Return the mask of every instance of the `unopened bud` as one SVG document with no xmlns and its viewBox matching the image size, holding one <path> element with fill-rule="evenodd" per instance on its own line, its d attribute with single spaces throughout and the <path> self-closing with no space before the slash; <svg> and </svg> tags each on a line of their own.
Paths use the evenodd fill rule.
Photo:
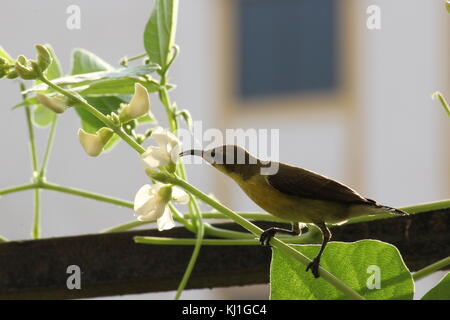
<svg viewBox="0 0 450 320">
<path fill-rule="evenodd" d="M 121 123 L 126 123 L 134 119 L 140 118 L 149 112 L 150 108 L 150 102 L 148 92 L 146 88 L 139 83 L 135 83 L 135 92 L 129 104 L 127 105 L 123 105 L 119 117 Z"/>
<path fill-rule="evenodd" d="M 23 79 L 28 80 L 36 79 L 37 78 L 39 74 L 38 70 L 36 70 L 30 65 L 30 61 L 26 59 L 23 55 L 22 55 L 17 58 L 15 65 L 15 69 L 20 77 Z"/>
<path fill-rule="evenodd" d="M 50 97 L 46 95 L 39 93 L 36 94 L 37 98 L 41 104 L 50 109 L 56 113 L 63 113 L 68 107 L 68 100 L 66 97 L 62 96 L 56 96 Z"/>
<path fill-rule="evenodd" d="M 107 115 L 107 118 L 112 122 L 114 126 L 119 127 L 120 127 L 121 123 L 120 124 L 119 116 L 114 112 L 110 113 L 112 114 Z"/>
<path fill-rule="evenodd" d="M 45 71 L 50 65 L 52 62 L 52 57 L 49 51 L 45 46 L 41 45 L 37 45 L 35 46 L 37 53 L 37 63 L 39 67 L 41 72 Z"/>
<path fill-rule="evenodd" d="M 97 156 L 102 152 L 104 147 L 112 136 L 114 132 L 109 128 L 104 127 L 97 131 L 97 133 L 95 134 L 88 133 L 82 129 L 79 129 L 78 134 L 80 143 L 87 154 L 93 157 Z"/>
<path fill-rule="evenodd" d="M 10 71 L 6 74 L 6 78 L 10 79 L 14 79 L 18 77 L 19 75 L 16 70 L 12 70 Z"/>
</svg>

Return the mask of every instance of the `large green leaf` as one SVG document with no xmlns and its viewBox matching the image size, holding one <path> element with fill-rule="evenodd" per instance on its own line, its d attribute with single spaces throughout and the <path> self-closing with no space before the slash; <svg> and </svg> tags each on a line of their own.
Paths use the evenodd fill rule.
<svg viewBox="0 0 450 320">
<path fill-rule="evenodd" d="M 159 87 L 159 83 L 152 81 L 143 81 L 135 78 L 131 78 L 127 77 L 127 78 L 116 79 L 112 79 L 99 81 L 93 83 L 87 88 L 80 91 L 79 93 L 84 96 L 112 95 L 130 95 L 134 94 L 135 87 L 135 83 L 139 83 L 145 87 L 150 92 L 154 92 L 158 91 Z"/>
<path fill-rule="evenodd" d="M 108 80 L 122 81 L 122 84 L 128 85 L 130 87 L 134 88 L 134 82 L 137 82 L 141 76 L 148 75 L 158 69 L 158 67 L 151 65 L 140 65 L 138 66 L 134 66 L 107 71 L 99 71 L 93 72 L 87 71 L 86 73 L 68 76 L 55 79 L 51 82 L 61 86 L 66 86 L 70 85 L 72 89 L 83 86 L 82 90 L 89 89 L 89 86 Z M 47 85 L 43 84 L 39 84 L 23 92 L 28 93 L 34 91 L 43 91 L 47 90 Z M 156 84 L 150 81 L 149 88 L 151 88 Z"/>
<path fill-rule="evenodd" d="M 411 274 L 405 265 L 397 248 L 389 244 L 374 240 L 363 240 L 351 243 L 333 242 L 329 243 L 321 259 L 321 266 L 343 281 L 362 295 L 367 299 L 413 299 L 414 285 Z M 348 298 L 323 278 L 314 278 L 311 272 L 305 272 L 305 266 L 300 264 L 297 260 L 285 256 L 274 247 L 270 273 L 271 279 L 271 299 L 281 300 L 310 299 L 334 300 Z M 297 245 L 293 247 L 312 259 L 318 252 L 320 245 Z M 369 290 L 369 286 L 377 276 L 379 276 L 380 289 L 374 288 Z"/>
<path fill-rule="evenodd" d="M 178 6 L 178 0 L 156 0 L 151 16 L 145 28 L 144 35 L 144 46 L 151 62 L 156 63 L 161 66 L 164 71 L 169 62 L 171 57 L 171 51 L 174 44 L 176 29 Z"/>
<path fill-rule="evenodd" d="M 111 71 L 115 69 L 112 66 L 96 55 L 89 51 L 84 49 L 78 48 L 73 51 L 72 56 L 72 65 L 71 74 L 73 75 L 82 74 L 90 72 L 105 71 L 109 70 Z"/>
<path fill-rule="evenodd" d="M 425 294 L 422 298 L 422 300 L 450 300 L 450 273 L 447 273 L 439 282 L 438 284 Z"/>
<path fill-rule="evenodd" d="M 65 81 L 71 82 L 72 87 L 79 85 L 85 85 L 93 82 L 110 78 L 110 79 L 125 77 L 134 73 L 127 68 L 123 68 L 115 70 L 107 63 L 102 59 L 89 51 L 82 49 L 78 49 L 73 52 L 73 57 L 71 74 L 75 76 L 71 77 L 67 77 Z M 86 97 L 87 102 L 106 115 L 117 110 L 124 101 L 121 97 L 109 96 L 101 97 Z M 80 106 L 75 106 L 75 110 L 81 119 L 81 125 L 84 130 L 90 133 L 95 133 L 101 128 L 105 126 L 103 123 L 90 113 Z M 108 144 L 108 149 L 113 147 L 120 139 L 111 139 Z"/>
<path fill-rule="evenodd" d="M 50 53 L 52 57 L 52 61 L 50 65 L 48 67 L 45 72 L 46 77 L 50 80 L 52 80 L 61 77 L 63 73 L 62 70 L 61 65 L 56 55 L 52 46 L 48 44 L 44 45 L 48 50 Z"/>
<path fill-rule="evenodd" d="M 98 110 L 104 114 L 107 115 L 115 111 L 119 108 L 121 103 L 124 103 L 124 100 L 118 97 L 110 96 L 112 97 L 86 97 L 87 102 L 93 106 Z M 106 126 L 102 122 L 90 113 L 80 106 L 75 106 L 75 110 L 80 117 L 82 121 L 82 128 L 86 131 L 90 133 L 95 133 L 99 129 Z"/>
</svg>

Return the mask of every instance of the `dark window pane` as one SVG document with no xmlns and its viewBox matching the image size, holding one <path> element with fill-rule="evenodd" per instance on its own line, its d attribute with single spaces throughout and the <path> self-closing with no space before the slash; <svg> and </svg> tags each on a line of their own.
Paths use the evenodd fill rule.
<svg viewBox="0 0 450 320">
<path fill-rule="evenodd" d="M 337 63 L 335 43 L 336 29 L 336 0 L 239 0 L 238 8 L 239 12 L 239 93 L 244 98 L 248 98 L 269 95 L 333 89 L 336 85 L 336 67 Z"/>
</svg>

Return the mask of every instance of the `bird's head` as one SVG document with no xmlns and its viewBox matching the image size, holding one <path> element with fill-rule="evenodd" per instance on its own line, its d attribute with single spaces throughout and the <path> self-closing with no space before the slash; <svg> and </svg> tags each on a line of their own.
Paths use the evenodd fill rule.
<svg viewBox="0 0 450 320">
<path fill-rule="evenodd" d="M 259 160 L 242 147 L 235 145 L 224 145 L 213 149 L 205 150 L 191 149 L 180 153 L 180 156 L 191 155 L 200 156 L 218 170 L 233 178 L 239 177 L 245 180 L 249 178 L 258 172 L 260 164 Z"/>
</svg>

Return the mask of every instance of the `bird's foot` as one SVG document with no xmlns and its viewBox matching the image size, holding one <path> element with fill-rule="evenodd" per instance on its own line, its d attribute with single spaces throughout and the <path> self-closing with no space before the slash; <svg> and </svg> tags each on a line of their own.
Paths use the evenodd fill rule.
<svg viewBox="0 0 450 320">
<path fill-rule="evenodd" d="M 269 228 L 262 233 L 259 240 L 262 246 L 270 246 L 270 240 L 274 237 L 277 232 L 278 231 L 274 228 Z"/>
<path fill-rule="evenodd" d="M 320 277 L 319 272 L 320 259 L 318 259 L 317 257 L 313 259 L 311 263 L 307 266 L 306 270 L 307 272 L 310 268 L 315 278 L 319 278 Z"/>
</svg>

